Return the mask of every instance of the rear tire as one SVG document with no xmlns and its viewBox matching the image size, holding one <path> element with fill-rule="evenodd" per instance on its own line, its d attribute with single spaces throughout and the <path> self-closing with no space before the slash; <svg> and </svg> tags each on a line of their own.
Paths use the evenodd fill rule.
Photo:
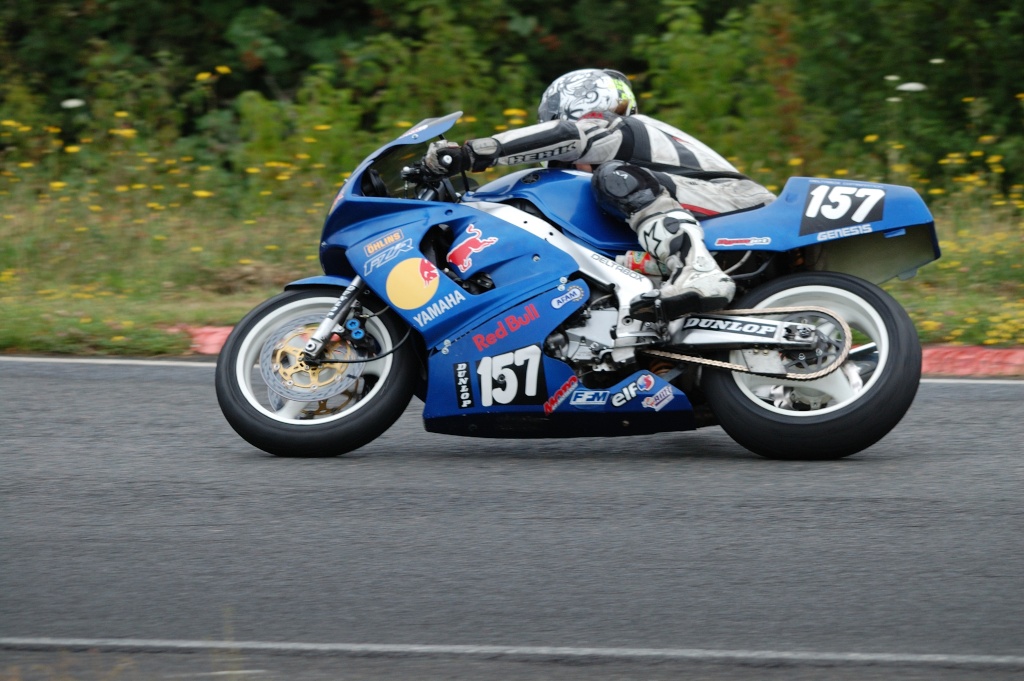
<svg viewBox="0 0 1024 681">
<path fill-rule="evenodd" d="M 331 343 L 330 357 L 345 359 L 379 357 L 368 362 L 340 362 L 317 369 L 293 361 L 285 368 L 277 358 L 294 359 L 294 355 L 274 355 L 271 351 L 288 343 L 302 344 L 338 299 L 341 289 L 316 289 L 284 292 L 255 308 L 233 329 L 218 358 L 215 382 L 218 401 L 224 416 L 237 433 L 255 447 L 280 457 L 328 457 L 347 453 L 376 439 L 400 417 L 410 400 L 420 371 L 409 326 L 379 300 L 363 304 L 368 315 L 360 324 L 367 340 L 358 347 L 349 339 Z"/>
<path fill-rule="evenodd" d="M 738 443 L 758 455 L 774 459 L 813 460 L 835 459 L 851 455 L 874 444 L 893 429 L 909 409 L 916 395 L 921 375 L 921 348 L 915 327 L 907 314 L 891 296 L 871 283 L 849 275 L 834 273 L 802 273 L 779 278 L 755 290 L 733 304 L 736 309 L 812 306 L 827 308 L 848 322 L 854 337 L 852 353 L 841 368 L 815 381 L 790 381 L 706 368 L 702 381 L 709 403 L 725 431 Z M 833 325 L 820 327 L 818 331 L 839 341 L 842 332 Z M 728 361 L 743 364 L 742 351 L 731 351 Z"/>
</svg>

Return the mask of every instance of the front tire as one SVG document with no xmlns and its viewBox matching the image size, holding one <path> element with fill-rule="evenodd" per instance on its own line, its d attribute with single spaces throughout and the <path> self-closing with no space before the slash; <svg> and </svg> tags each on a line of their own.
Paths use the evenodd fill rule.
<svg viewBox="0 0 1024 681">
<path fill-rule="evenodd" d="M 751 292 L 732 306 L 737 309 L 813 306 L 829 309 L 847 322 L 853 335 L 853 347 L 842 367 L 814 381 L 794 381 L 719 370 L 706 370 L 702 382 L 708 400 L 724 430 L 739 444 L 759 455 L 774 459 L 813 460 L 835 459 L 854 454 L 874 444 L 892 430 L 910 408 L 917 391 L 921 374 L 921 348 L 915 327 L 907 314 L 891 296 L 871 283 L 849 275 L 834 273 L 803 273 L 781 277 Z M 832 341 L 842 341 L 842 330 L 825 322 L 819 332 Z M 728 361 L 743 364 L 743 351 L 731 351 Z"/>
<path fill-rule="evenodd" d="M 215 380 L 218 402 L 227 421 L 242 438 L 259 449 L 280 457 L 326 457 L 344 454 L 368 443 L 386 431 L 398 418 L 410 401 L 419 373 L 418 361 L 408 325 L 378 300 L 365 304 L 359 325 L 363 335 L 357 340 L 340 326 L 324 355 L 335 362 L 318 367 L 306 365 L 299 350 L 342 293 L 335 289 L 287 291 L 253 309 L 232 331 L 219 355 Z"/>
</svg>

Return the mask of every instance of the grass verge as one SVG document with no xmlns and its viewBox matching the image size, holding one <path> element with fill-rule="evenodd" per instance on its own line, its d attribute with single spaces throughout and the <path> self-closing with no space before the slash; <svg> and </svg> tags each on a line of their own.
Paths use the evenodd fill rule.
<svg viewBox="0 0 1024 681">
<path fill-rule="evenodd" d="M 189 337 L 180 329 L 184 325 L 233 325 L 253 306 L 274 294 L 288 281 L 319 273 L 315 250 L 330 188 L 298 176 L 296 187 L 267 197 L 265 188 L 248 200 L 217 201 L 215 192 L 192 190 L 195 181 L 171 188 L 149 181 L 103 188 L 86 180 L 76 186 L 61 182 L 32 189 L 15 185 L 3 193 L 0 211 L 0 353 L 157 356 L 189 354 Z M 1015 206 L 1000 206 L 965 195 L 945 198 L 935 209 L 943 257 L 909 281 L 888 283 L 885 288 L 909 311 L 923 343 L 1007 347 L 1024 345 L 1024 225 Z"/>
</svg>

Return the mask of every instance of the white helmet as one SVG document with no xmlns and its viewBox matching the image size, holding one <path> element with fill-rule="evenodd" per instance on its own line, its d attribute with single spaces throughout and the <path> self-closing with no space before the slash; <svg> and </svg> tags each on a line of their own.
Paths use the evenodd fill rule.
<svg viewBox="0 0 1024 681">
<path fill-rule="evenodd" d="M 610 112 L 622 115 L 631 115 L 637 113 L 636 99 L 626 76 L 615 70 L 583 69 L 566 73 L 553 81 L 543 93 L 538 110 L 539 121 L 544 122 L 557 119 L 576 120 L 592 112 Z"/>
</svg>

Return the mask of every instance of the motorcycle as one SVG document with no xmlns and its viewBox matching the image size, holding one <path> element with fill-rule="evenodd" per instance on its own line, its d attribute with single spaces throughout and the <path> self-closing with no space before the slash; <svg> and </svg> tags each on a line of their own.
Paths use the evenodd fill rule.
<svg viewBox="0 0 1024 681">
<path fill-rule="evenodd" d="M 921 347 L 910 316 L 878 285 L 894 277 L 908 278 L 940 256 L 933 218 L 919 194 L 908 186 L 793 176 L 770 205 L 701 219 L 708 248 L 737 284 L 737 297 L 729 308 L 668 319 L 656 304 L 639 315 L 630 302 L 656 289 L 661 272 L 645 259 L 630 228 L 600 211 L 590 189 L 590 174 L 573 169 L 529 167 L 475 187 L 467 177 L 443 178 L 429 174 L 420 163 L 430 141 L 442 137 L 462 115 L 458 112 L 422 121 L 366 158 L 341 187 L 325 221 L 319 251 L 323 274 L 296 281 L 243 317 L 229 336 L 218 358 L 215 392 L 226 420 L 244 440 L 271 454 L 287 457 L 336 456 L 364 446 L 388 430 L 416 396 L 422 400 L 425 431 L 477 437 L 548 438 L 638 435 L 720 425 L 738 444 L 763 457 L 814 461 L 844 457 L 870 447 L 895 427 L 913 403 L 921 373 Z"/>
</svg>

